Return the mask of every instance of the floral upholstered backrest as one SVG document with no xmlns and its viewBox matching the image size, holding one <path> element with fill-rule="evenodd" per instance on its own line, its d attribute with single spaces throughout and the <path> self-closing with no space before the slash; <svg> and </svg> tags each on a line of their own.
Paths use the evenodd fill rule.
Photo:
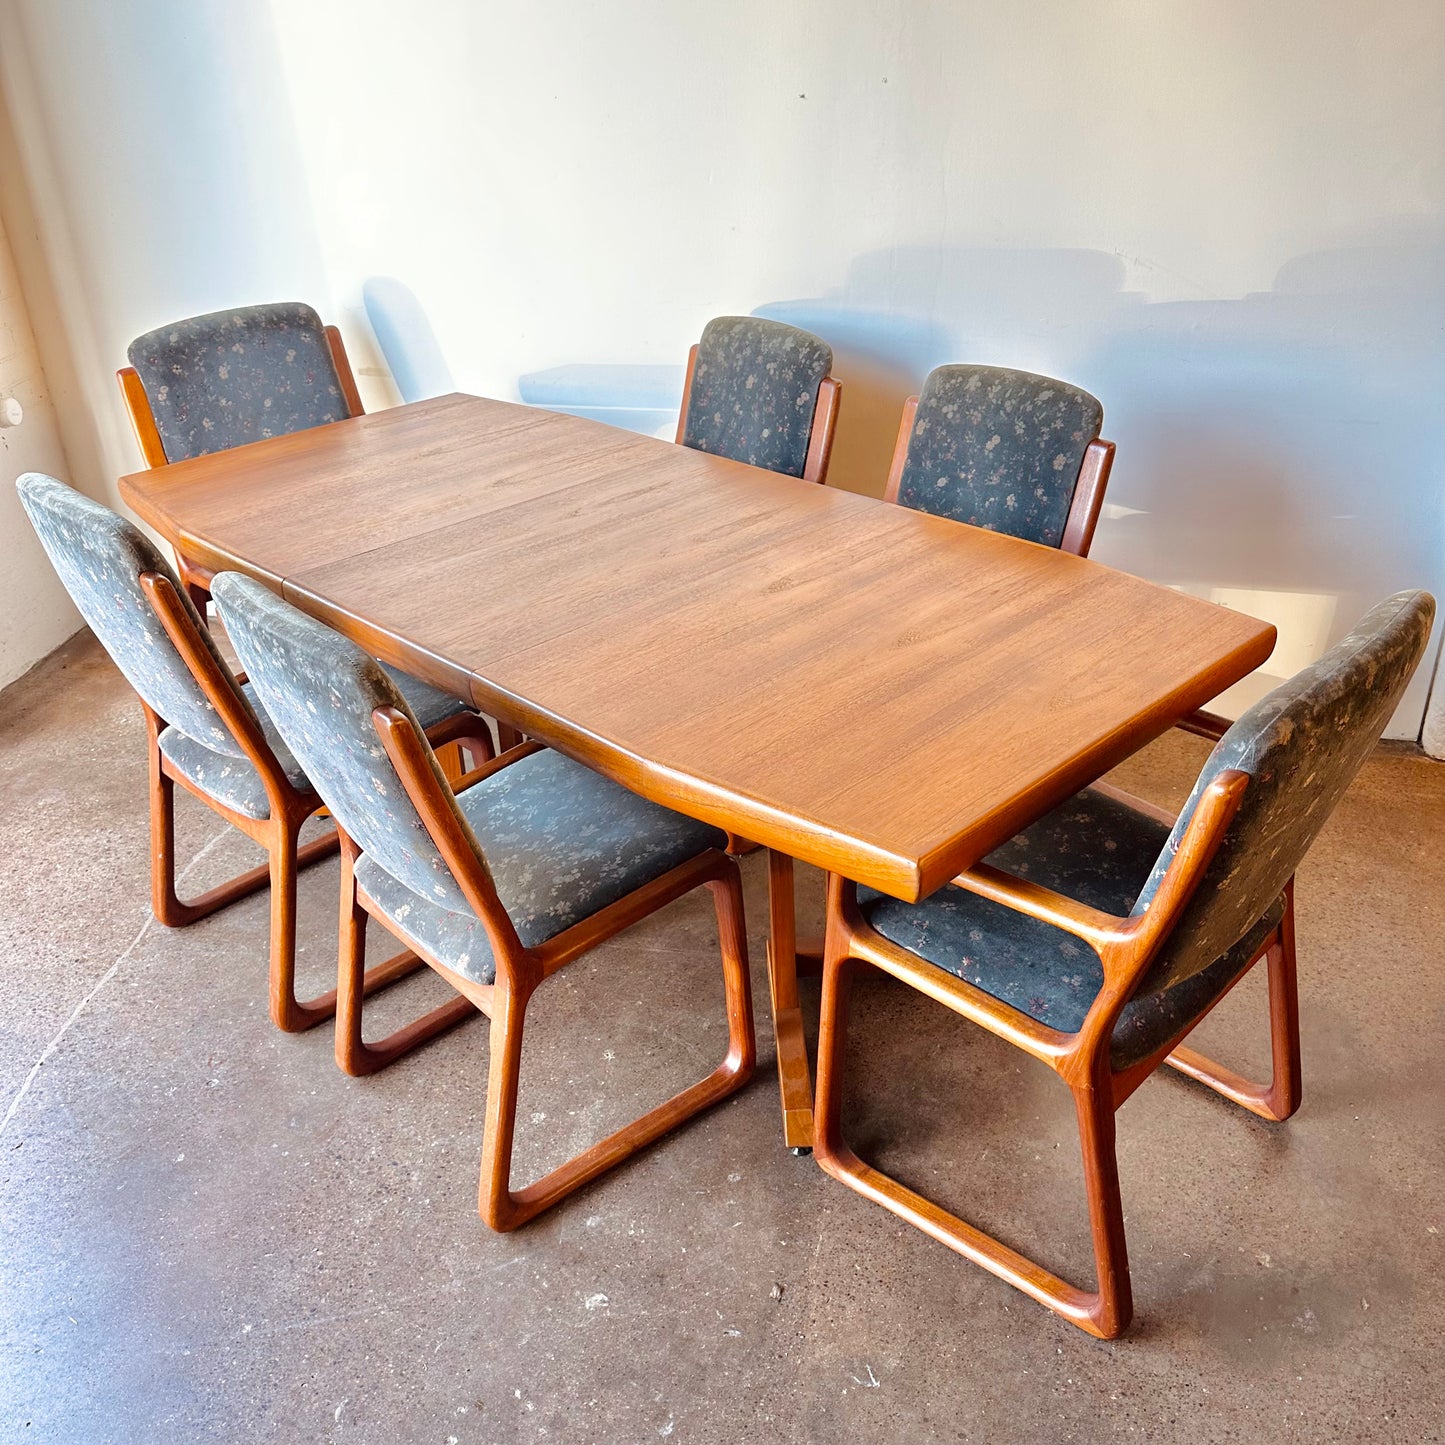
<svg viewBox="0 0 1445 1445">
<path fill-rule="evenodd" d="M 1250 708 L 1217 743 L 1172 831 L 1133 912 L 1142 913 L 1155 895 L 1203 792 L 1221 772 L 1234 768 L 1250 774 L 1243 800 L 1199 886 L 1137 992 L 1152 993 L 1197 974 L 1234 945 L 1262 917 L 1292 875 L 1375 744 L 1423 655 L 1432 627 L 1436 604 L 1428 592 L 1402 592 L 1375 606 L 1336 647 Z"/>
<path fill-rule="evenodd" d="M 819 386 L 831 369 L 833 359 L 830 347 L 813 334 L 777 321 L 754 317 L 720 317 L 708 322 L 699 343 L 683 437 L 683 445 L 800 478 L 807 458 Z"/>
<path fill-rule="evenodd" d="M 16 483 L 21 502 L 43 546 L 82 617 L 140 697 L 154 712 L 198 743 L 229 756 L 243 756 L 238 743 L 200 687 L 167 634 L 138 580 L 147 571 L 171 580 L 181 604 L 246 710 L 254 715 L 200 617 L 168 563 L 136 525 L 56 479 L 42 473 L 26 473 Z"/>
<path fill-rule="evenodd" d="M 415 723 L 415 716 L 380 664 L 351 641 L 287 603 L 259 583 L 233 572 L 218 574 L 211 591 L 236 651 L 274 724 L 324 802 L 350 837 L 395 879 L 426 900 L 457 911 L 470 911 L 465 897 L 411 801 L 386 752 L 372 719 L 375 708 L 392 706 Z M 418 726 L 428 760 L 468 842 L 481 862 L 481 852 Z"/>
<path fill-rule="evenodd" d="M 127 354 L 143 385 L 169 462 L 174 462 L 348 418 L 350 414 L 319 315 L 304 303 L 275 303 L 219 312 L 178 321 L 135 339 Z"/>
<path fill-rule="evenodd" d="M 1072 385 L 1033 373 L 977 365 L 950 365 L 937 368 L 924 380 L 896 499 L 911 508 L 1055 547 L 1061 543 L 1086 449 L 1100 435 L 1103 407 L 1094 397 Z"/>
</svg>

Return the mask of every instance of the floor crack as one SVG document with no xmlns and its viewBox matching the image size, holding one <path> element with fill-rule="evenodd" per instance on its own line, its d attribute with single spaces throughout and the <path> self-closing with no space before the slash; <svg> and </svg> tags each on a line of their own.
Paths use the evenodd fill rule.
<svg viewBox="0 0 1445 1445">
<path fill-rule="evenodd" d="M 122 965 L 134 952 L 155 924 L 154 916 L 148 912 L 145 920 L 133 939 L 84 996 L 32 1066 L 0 1120 L 0 1137 L 4 1134 L 31 1088 L 41 1068 L 57 1049 L 70 1029 L 105 985 L 111 981 Z M 214 835 L 194 856 L 177 877 L 177 883 L 182 882 L 192 871 L 232 830 L 227 826 Z"/>
</svg>

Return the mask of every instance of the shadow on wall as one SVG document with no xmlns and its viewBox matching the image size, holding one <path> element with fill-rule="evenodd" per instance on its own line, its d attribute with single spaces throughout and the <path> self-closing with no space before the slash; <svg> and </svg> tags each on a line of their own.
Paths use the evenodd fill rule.
<svg viewBox="0 0 1445 1445">
<path fill-rule="evenodd" d="M 456 389 L 454 379 L 433 328 L 415 293 L 400 280 L 385 276 L 369 277 L 362 285 L 363 304 L 378 345 L 403 401 L 408 403 L 450 393 Z"/>
<path fill-rule="evenodd" d="M 1281 639 L 1268 667 L 1227 694 L 1220 707 L 1235 712 L 1321 654 L 1378 598 L 1409 585 L 1445 591 L 1445 521 L 1439 458 L 1445 454 L 1445 353 L 1439 331 L 1445 308 L 1445 231 L 1419 225 L 1352 248 L 1303 255 L 1282 268 L 1271 291 L 1222 300 L 1153 302 L 1127 287 L 1128 269 L 1120 257 L 1098 251 L 904 247 L 860 255 L 832 295 L 762 304 L 755 313 L 815 331 L 832 345 L 844 395 L 830 482 L 880 496 L 904 402 L 934 366 L 951 361 L 982 361 L 1057 375 L 1092 391 L 1106 406 L 1105 434 L 1120 446 L 1093 555 L 1099 560 L 1264 617 L 1277 625 Z M 559 367 L 519 379 L 522 400 L 669 436 L 681 388 L 682 367 Z M 417 298 L 399 281 L 377 277 L 365 283 L 366 310 L 403 395 L 408 401 L 452 389 L 452 376 Z M 1417 736 L 1429 683 L 1427 667 L 1411 686 L 1389 735 Z"/>
<path fill-rule="evenodd" d="M 525 403 L 605 422 L 625 429 L 672 438 L 681 398 L 684 367 L 592 364 L 559 366 L 518 378 L 519 397 Z M 396 277 L 374 276 L 363 282 L 362 295 L 367 318 L 403 402 L 413 402 L 456 391 L 455 381 L 432 325 L 415 293 Z"/>
<path fill-rule="evenodd" d="M 950 361 L 980 361 L 1058 375 L 1095 393 L 1106 407 L 1105 435 L 1120 444 L 1105 514 L 1092 554 L 1100 560 L 1266 617 L 1280 627 L 1280 643 L 1267 670 L 1231 693 L 1224 706 L 1237 709 L 1313 659 L 1378 598 L 1402 587 L 1445 585 L 1440 457 L 1445 454 L 1445 352 L 1439 326 L 1445 311 L 1445 233 L 1435 226 L 1405 229 L 1356 247 L 1300 256 L 1281 268 L 1272 290 L 1235 299 L 1152 303 L 1126 286 L 1127 268 L 1118 256 L 1088 251 L 901 247 L 858 257 L 836 294 L 760 305 L 755 312 L 812 330 L 832 343 L 845 395 L 830 481 L 854 490 L 881 495 L 903 403 L 933 366 Z M 1428 685 L 1428 667 L 1407 696 L 1390 735 L 1416 735 Z"/>
<path fill-rule="evenodd" d="M 845 386 L 829 482 L 860 492 L 881 496 L 904 403 L 934 366 L 953 361 L 978 361 L 1053 373 L 1088 386 L 1076 373 L 1080 355 L 1106 318 L 1123 305 L 1144 303 L 1123 293 L 1124 266 L 1117 258 L 1090 251 L 900 247 L 856 257 L 840 290 L 822 298 L 784 301 L 759 306 L 753 313 L 813 331 L 835 348 L 834 373 Z"/>
</svg>

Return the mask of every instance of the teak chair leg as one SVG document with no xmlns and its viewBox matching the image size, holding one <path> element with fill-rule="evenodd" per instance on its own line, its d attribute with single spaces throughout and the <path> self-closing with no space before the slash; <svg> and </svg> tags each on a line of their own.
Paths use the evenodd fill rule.
<svg viewBox="0 0 1445 1445">
<path fill-rule="evenodd" d="M 153 747 L 150 763 L 150 810 L 152 910 L 157 920 L 166 927 L 179 928 L 198 921 L 233 903 L 266 887 L 270 880 L 269 864 L 263 864 L 189 900 L 181 900 L 177 893 L 174 827 L 174 782 L 161 769 L 159 750 Z"/>
<path fill-rule="evenodd" d="M 153 746 L 150 764 L 150 808 L 152 909 L 157 921 L 167 927 L 180 928 L 198 921 L 271 885 L 272 862 L 263 863 L 189 900 L 182 900 L 177 893 L 174 830 L 175 783 L 162 769 L 160 751 Z M 301 850 L 298 861 L 302 867 L 334 851 L 338 842 L 334 834 L 316 841 Z"/>
<path fill-rule="evenodd" d="M 1061 1309 L 1076 1324 L 1101 1338 L 1112 1339 L 1121 1334 L 1132 1318 L 1132 1293 L 1116 1154 L 1115 1111 L 1109 1089 L 1077 1088 L 1073 1090 L 1078 1122 L 1098 1286 L 1093 1296 L 1087 1296 L 1066 1285 L 1065 1297 L 1073 1306 L 1084 1308 L 1085 1318 L 1077 1318 Z"/>
<path fill-rule="evenodd" d="M 1269 949 L 1267 960 L 1272 1064 L 1272 1076 L 1268 1085 L 1251 1081 L 1186 1046 L 1176 1046 L 1166 1060 L 1175 1069 L 1214 1090 L 1222 1096 L 1261 1117 L 1277 1122 L 1290 1118 L 1299 1108 L 1302 1096 L 1300 1029 L 1292 895 L 1276 939 Z"/>
<path fill-rule="evenodd" d="M 530 997 L 519 989 L 499 986 L 494 993 L 494 1010 L 490 1019 L 489 1065 L 478 1201 L 479 1216 L 494 1230 L 508 1230 L 520 1223 L 509 1186 L 519 1088 L 525 1014 Z"/>
<path fill-rule="evenodd" d="M 166 771 L 158 740 L 165 723 L 146 710 L 149 743 L 149 780 L 152 908 L 157 920 L 167 927 L 185 927 L 269 886 L 270 892 L 269 1013 L 274 1025 L 286 1032 L 302 1032 L 335 1016 L 337 993 L 333 988 L 306 1002 L 295 998 L 297 883 L 299 870 L 337 851 L 340 836 L 334 831 L 298 847 L 301 827 L 313 813 L 298 796 L 294 805 L 272 795 L 270 822 L 256 822 L 223 813 L 236 827 L 267 849 L 268 861 L 190 900 L 181 900 L 176 889 L 175 823 L 175 780 Z M 468 756 L 484 762 L 494 755 L 489 733 L 469 731 L 463 720 L 450 727 L 458 735 L 447 740 L 442 750 L 459 776 Z M 367 994 L 424 965 L 420 959 L 401 970 L 394 959 L 372 971 L 363 984 Z"/>
<path fill-rule="evenodd" d="M 335 1056 L 339 1067 L 350 1076 L 361 1077 L 378 1071 L 405 1054 L 474 1016 L 479 1011 L 469 999 L 458 996 L 372 1044 L 363 1039 L 363 999 L 425 967 L 425 961 L 407 949 L 366 970 L 365 965 L 365 943 L 368 915 L 357 898 L 349 854 L 342 848 L 342 888 L 338 967 L 338 985 L 335 995 Z"/>
<path fill-rule="evenodd" d="M 1132 1308 L 1115 1154 L 1112 1099 L 1091 1089 L 1075 1090 L 1099 1284 L 1095 1292 L 1081 1290 L 861 1160 L 844 1141 L 840 1122 L 850 973 L 862 962 L 848 957 L 846 941 L 837 942 L 830 927 L 823 979 L 814 1134 L 815 1157 L 826 1173 L 1042 1303 L 1093 1336 L 1113 1339 L 1128 1325 Z"/>
<path fill-rule="evenodd" d="M 273 1024 L 284 1031 L 297 1032 L 309 1027 L 326 1015 L 318 1015 L 311 1007 L 299 1004 L 295 997 L 297 870 L 296 855 L 299 827 L 289 826 L 286 820 L 277 819 L 269 848 L 271 875 L 270 902 L 270 967 L 269 974 L 270 1011 Z"/>
<path fill-rule="evenodd" d="M 180 899 L 176 890 L 174 827 L 175 781 L 163 771 L 161 753 L 153 741 L 150 760 L 150 818 L 152 853 L 152 907 L 157 920 L 167 927 L 185 927 L 265 888 L 270 888 L 269 1003 L 272 1022 L 289 1033 L 304 1030 L 334 1014 L 334 990 L 308 1003 L 297 1002 L 294 991 L 296 936 L 296 881 L 299 870 L 337 851 L 338 837 L 334 831 L 299 848 L 298 835 L 306 817 L 276 819 L 264 841 L 269 860 L 188 901 Z"/>
<path fill-rule="evenodd" d="M 277 820 L 268 848 L 270 855 L 270 951 L 269 990 L 270 1016 L 276 1027 L 287 1032 L 302 1032 L 335 1016 L 336 992 L 334 988 L 308 1001 L 297 1000 L 295 988 L 297 919 L 297 881 L 300 870 L 310 863 L 337 851 L 339 839 L 334 831 L 300 848 L 297 837 L 305 819 Z"/>
<path fill-rule="evenodd" d="M 300 870 L 338 851 L 338 837 L 334 831 L 298 847 L 298 834 L 305 819 L 278 820 L 265 843 L 268 861 L 190 900 L 180 900 L 176 890 L 174 831 L 174 781 L 160 769 L 158 750 L 153 754 L 151 789 L 152 907 L 157 920 L 167 927 L 185 927 L 262 890 L 270 889 L 269 1012 L 274 1025 L 286 1032 L 302 1032 L 334 1016 L 336 994 L 334 988 L 305 1003 L 295 997 L 297 879 Z"/>
<path fill-rule="evenodd" d="M 518 1192 L 510 1186 L 525 1014 L 531 994 L 499 983 L 494 994 L 487 1109 L 479 1188 L 479 1213 L 488 1227 L 505 1232 L 521 1226 L 697 1114 L 737 1092 L 749 1081 L 756 1061 L 746 940 L 740 882 L 736 873 L 709 881 L 714 896 L 722 958 L 730 1046 L 724 1059 L 709 1075 Z"/>
</svg>

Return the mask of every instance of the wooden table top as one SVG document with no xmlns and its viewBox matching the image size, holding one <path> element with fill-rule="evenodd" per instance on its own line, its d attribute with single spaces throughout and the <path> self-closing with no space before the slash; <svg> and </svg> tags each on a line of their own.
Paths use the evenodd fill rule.
<svg viewBox="0 0 1445 1445">
<path fill-rule="evenodd" d="M 1265 623 L 1068 554 L 560 414 L 455 394 L 124 477 L 120 492 L 139 514 L 197 563 L 256 575 L 388 660 L 453 690 L 648 797 L 908 900 L 923 896 L 1267 659 L 1276 633 Z"/>
</svg>

